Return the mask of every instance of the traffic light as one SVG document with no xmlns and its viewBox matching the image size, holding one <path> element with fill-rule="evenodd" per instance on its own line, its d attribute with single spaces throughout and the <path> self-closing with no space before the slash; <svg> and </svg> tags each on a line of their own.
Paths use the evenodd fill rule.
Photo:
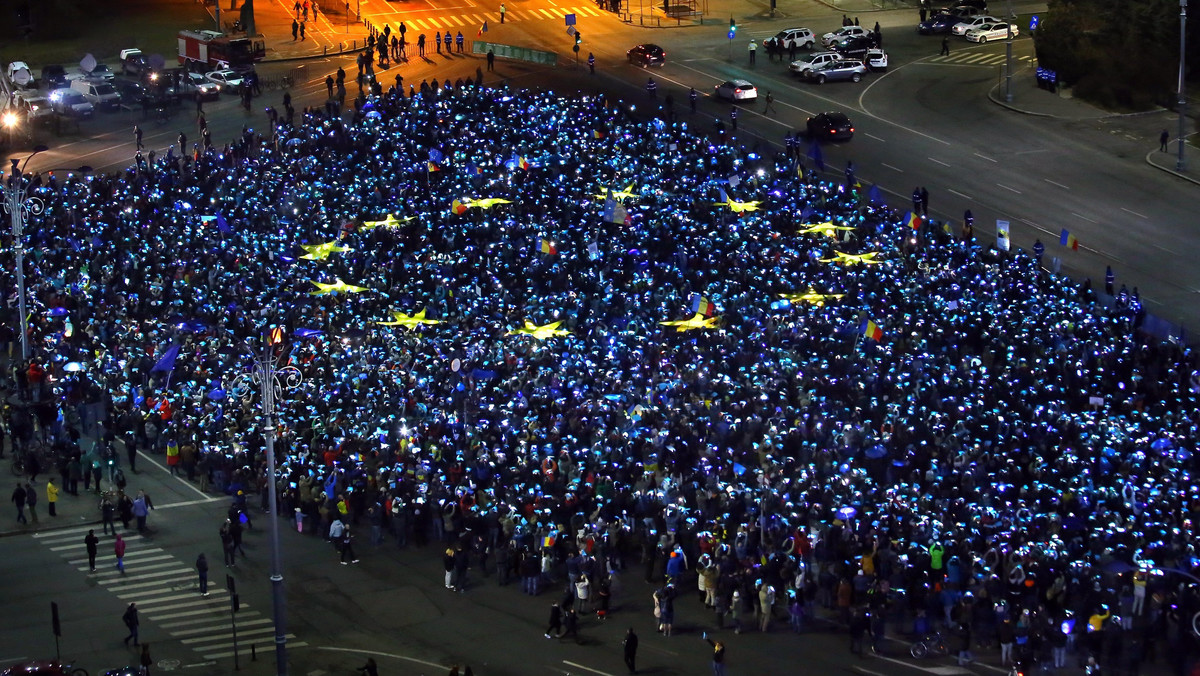
<svg viewBox="0 0 1200 676">
<path fill-rule="evenodd" d="M 574 35 L 575 39 L 575 43 L 573 47 L 573 50 L 577 55 L 580 50 L 581 38 L 581 32 L 576 31 Z"/>
<path fill-rule="evenodd" d="M 735 33 L 737 28 L 736 22 L 734 18 L 731 16 L 729 24 L 730 30 L 731 33 Z"/>
</svg>

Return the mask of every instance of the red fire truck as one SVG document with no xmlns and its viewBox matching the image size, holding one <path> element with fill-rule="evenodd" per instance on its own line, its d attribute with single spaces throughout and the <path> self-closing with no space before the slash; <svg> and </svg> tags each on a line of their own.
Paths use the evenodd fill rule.
<svg viewBox="0 0 1200 676">
<path fill-rule="evenodd" d="M 188 66 L 202 64 L 210 68 L 222 68 L 243 69 L 252 67 L 254 62 L 261 61 L 265 55 L 265 43 L 262 35 L 244 36 L 231 36 L 214 30 L 181 30 L 178 34 L 178 58 L 181 65 Z"/>
</svg>

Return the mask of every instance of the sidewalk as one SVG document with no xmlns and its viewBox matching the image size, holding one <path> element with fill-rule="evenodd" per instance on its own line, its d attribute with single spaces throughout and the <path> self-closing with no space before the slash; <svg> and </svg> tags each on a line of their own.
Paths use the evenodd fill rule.
<svg viewBox="0 0 1200 676">
<path fill-rule="evenodd" d="M 1071 97 L 1068 90 L 1058 93 L 1038 88 L 1033 68 L 1023 68 L 1012 76 L 1012 101 L 1005 101 L 1004 83 L 999 83 L 988 92 L 989 99 L 995 104 L 1021 114 L 1070 121 L 1079 121 L 1124 118 L 1131 119 L 1165 113 L 1163 109 L 1129 114 L 1111 113 L 1098 108 L 1087 102 Z M 1182 179 L 1200 185 L 1200 175 L 1178 172 L 1176 168 L 1176 139 L 1172 138 L 1170 145 L 1172 152 L 1162 153 L 1156 143 L 1148 144 L 1144 160 L 1148 165 Z M 1190 163 L 1200 167 L 1200 149 L 1195 149 L 1195 160 Z"/>
</svg>

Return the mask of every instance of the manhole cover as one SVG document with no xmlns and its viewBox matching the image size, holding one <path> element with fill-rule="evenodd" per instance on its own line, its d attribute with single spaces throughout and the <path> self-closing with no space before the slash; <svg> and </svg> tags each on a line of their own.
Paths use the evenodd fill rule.
<svg viewBox="0 0 1200 676">
<path fill-rule="evenodd" d="M 172 671 L 178 669 L 181 663 L 180 660 L 174 659 L 168 660 L 161 660 L 157 663 L 157 667 L 165 671 Z"/>
</svg>

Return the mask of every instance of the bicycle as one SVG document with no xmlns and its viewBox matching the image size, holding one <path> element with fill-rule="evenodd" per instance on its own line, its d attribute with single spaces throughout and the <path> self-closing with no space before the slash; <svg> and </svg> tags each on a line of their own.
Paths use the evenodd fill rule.
<svg viewBox="0 0 1200 676">
<path fill-rule="evenodd" d="M 940 633 L 936 632 L 926 636 L 920 640 L 912 644 L 910 648 L 910 654 L 913 658 L 918 659 L 929 657 L 943 657 L 949 654 L 949 650 L 944 639 Z"/>
</svg>

